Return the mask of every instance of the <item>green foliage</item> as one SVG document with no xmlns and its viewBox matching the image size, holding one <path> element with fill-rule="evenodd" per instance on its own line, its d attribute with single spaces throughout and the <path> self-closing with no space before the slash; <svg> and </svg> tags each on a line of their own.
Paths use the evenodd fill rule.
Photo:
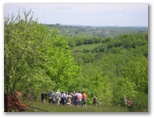
<svg viewBox="0 0 154 118">
<path fill-rule="evenodd" d="M 131 82 L 128 78 L 120 78 L 114 83 L 113 84 L 113 101 L 114 103 L 119 105 L 123 105 L 123 99 L 126 98 L 130 98 L 134 97 L 136 93 L 135 88 L 136 87 L 135 83 Z"/>
<path fill-rule="evenodd" d="M 20 13 L 15 20 L 12 16 L 12 19 L 6 18 L 4 25 L 4 51 L 5 51 L 4 55 L 5 63 L 4 70 L 5 93 L 13 92 L 19 90 L 25 92 L 29 92 L 34 95 L 38 95 L 43 91 L 48 91 L 52 89 L 65 89 L 70 87 L 70 83 L 80 74 L 80 69 L 76 63 L 75 63 L 70 51 L 68 48 L 68 44 L 67 39 L 59 34 L 57 29 L 50 30 L 50 28 L 36 22 L 36 21 L 32 20 L 32 16 L 29 16 L 31 12 L 24 12 L 25 18 L 21 20 Z"/>
<path fill-rule="evenodd" d="M 73 52 L 73 55 L 78 64 L 82 67 L 82 74 L 87 84 L 83 83 L 84 87 L 90 89 L 86 91 L 90 94 L 89 98 L 92 101 L 93 96 L 96 94 L 98 95 L 98 100 L 104 105 L 110 104 L 123 105 L 123 99 L 125 96 L 128 100 L 128 98 L 133 98 L 131 99 L 137 101 L 138 92 L 139 94 L 141 92 L 148 96 L 148 44 L 147 35 L 145 34 L 123 34 L 125 35 L 121 35 L 114 38 L 104 38 L 102 43 L 96 44 L 85 45 L 77 46 L 72 48 Z M 146 106 L 147 104 L 145 101 L 144 105 Z M 106 86 L 103 86 L 105 82 Z M 105 93 L 105 95 L 103 91 L 107 91 Z"/>
<path fill-rule="evenodd" d="M 5 50 L 4 56 L 5 64 L 4 68 L 5 88 L 6 92 L 11 92 L 15 91 L 18 84 L 23 83 L 27 84 L 27 82 L 34 81 L 42 81 L 42 79 L 39 75 L 44 75 L 44 71 L 38 71 L 41 69 L 37 65 L 40 64 L 40 56 L 38 51 L 36 50 L 39 50 L 42 44 L 43 40 L 50 37 L 50 33 L 45 31 L 49 31 L 49 28 L 42 26 L 44 25 L 39 25 L 36 21 L 32 20 L 32 15 L 29 19 L 30 12 L 26 13 L 24 11 L 25 18 L 23 19 L 22 20 L 19 13 L 16 19 L 12 15 L 12 19 L 7 18 L 5 21 L 4 26 L 4 52 Z M 39 72 L 39 74 L 35 74 L 37 73 Z M 23 88 L 24 90 L 24 86 L 22 86 Z M 38 80 L 35 79 L 37 78 Z"/>
<path fill-rule="evenodd" d="M 148 94 L 148 60 L 144 57 L 141 57 L 137 58 L 129 63 L 128 64 L 127 68 L 126 66 L 123 72 L 124 77 L 128 77 L 130 80 L 136 84 L 136 90 L 144 93 Z"/>
<path fill-rule="evenodd" d="M 139 112 L 148 112 L 148 95 L 142 92 L 138 92 L 134 98 L 133 96 L 133 104 L 132 111 Z"/>
</svg>

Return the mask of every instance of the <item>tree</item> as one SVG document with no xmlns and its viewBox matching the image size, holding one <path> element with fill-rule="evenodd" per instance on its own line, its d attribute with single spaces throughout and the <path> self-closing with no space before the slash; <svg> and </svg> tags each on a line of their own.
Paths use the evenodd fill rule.
<svg viewBox="0 0 154 118">
<path fill-rule="evenodd" d="M 59 34 L 57 29 L 53 29 L 51 33 L 50 28 L 41 24 L 37 23 L 37 21 L 33 20 L 33 16 L 30 16 L 31 12 L 30 10 L 28 13 L 24 12 L 24 19 L 20 18 L 20 12 L 16 18 L 12 17 L 13 18 L 5 18 L 4 29 L 4 71 L 5 93 L 15 92 L 17 90 L 24 91 L 22 92 L 29 91 L 32 93 L 38 93 L 41 91 L 47 91 L 51 89 L 66 88 L 67 84 L 75 79 L 78 74 L 79 74 L 80 70 L 76 63 L 75 63 L 70 51 L 68 48 L 68 44 L 67 39 Z"/>
<path fill-rule="evenodd" d="M 114 82 L 113 83 L 113 102 L 116 104 L 122 105 L 123 99 L 124 97 L 128 99 L 129 98 L 130 98 L 134 97 L 136 93 L 135 89 L 136 85 L 130 80 L 127 78 L 117 78 L 119 79 Z"/>
<path fill-rule="evenodd" d="M 40 71 L 40 67 L 38 66 L 40 63 L 42 59 L 40 54 L 38 50 L 43 46 L 43 41 L 51 36 L 49 30 L 50 32 L 49 28 L 45 27 L 42 25 L 37 23 L 37 21 L 31 19 L 34 16 L 30 16 L 31 11 L 27 12 L 29 13 L 24 12 L 24 19 L 21 19 L 20 12 L 17 17 L 12 16 L 12 18 L 5 18 L 4 29 L 4 76 L 5 88 L 5 92 L 10 93 L 8 92 L 13 92 L 16 90 L 17 86 L 20 86 L 20 84 L 26 85 L 27 85 L 26 81 L 27 82 L 29 83 L 33 81 L 43 81 L 42 77 L 40 77 L 46 73 L 44 71 Z"/>
<path fill-rule="evenodd" d="M 48 50 L 45 54 L 43 50 L 44 57 L 46 57 L 46 60 L 43 66 L 48 70 L 47 73 L 50 76 L 51 80 L 55 82 L 56 84 L 55 89 L 68 89 L 69 87 L 68 85 L 70 81 L 74 81 L 74 80 L 78 75 L 80 73 L 80 69 L 77 64 L 78 63 L 75 63 L 74 59 L 71 54 L 71 52 L 68 47 L 68 43 L 66 38 L 60 35 L 55 35 L 54 37 L 54 34 L 58 34 L 58 30 L 56 29 L 55 28 L 52 32 L 52 36 L 50 40 L 47 42 L 46 43 L 45 51 Z"/>
<path fill-rule="evenodd" d="M 123 72 L 123 76 L 128 78 L 133 82 L 136 84 L 136 90 L 140 92 L 142 92 L 148 94 L 148 62 L 147 58 L 143 57 L 145 56 L 140 56 L 142 57 L 139 57 L 132 61 L 128 63 L 128 66 L 124 68 Z"/>
</svg>

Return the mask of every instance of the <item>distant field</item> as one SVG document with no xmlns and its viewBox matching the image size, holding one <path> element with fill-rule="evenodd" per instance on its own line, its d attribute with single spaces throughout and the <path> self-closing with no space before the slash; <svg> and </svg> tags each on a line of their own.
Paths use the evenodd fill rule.
<svg viewBox="0 0 154 118">
<path fill-rule="evenodd" d="M 125 27 L 109 26 L 111 27 L 107 26 L 106 27 L 100 26 L 101 27 L 95 26 L 97 27 L 89 26 L 68 26 L 57 24 L 59 25 L 50 24 L 46 25 L 49 26 L 51 29 L 55 27 L 59 30 L 60 34 L 65 35 L 63 36 L 74 37 L 87 37 L 98 36 L 103 38 L 108 37 L 113 37 L 117 36 L 121 34 L 126 34 L 139 33 L 137 34 L 147 33 L 148 31 L 148 27 Z"/>
<path fill-rule="evenodd" d="M 80 51 L 83 51 L 84 49 L 89 50 L 91 50 L 103 44 L 101 43 L 97 43 L 99 44 L 90 44 L 86 45 L 76 46 L 72 48 L 72 51 L 78 51 L 76 50 Z"/>
</svg>

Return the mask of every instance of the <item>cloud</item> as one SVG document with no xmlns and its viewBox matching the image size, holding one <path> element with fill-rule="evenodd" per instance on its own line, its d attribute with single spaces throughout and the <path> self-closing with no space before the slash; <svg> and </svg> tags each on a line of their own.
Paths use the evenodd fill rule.
<svg viewBox="0 0 154 118">
<path fill-rule="evenodd" d="M 21 10 L 21 14 L 23 9 L 28 10 L 32 9 L 34 13 L 34 18 L 38 18 L 38 21 L 42 23 L 46 23 L 48 24 L 58 22 L 61 24 L 70 24 L 68 23 L 76 24 L 80 24 L 103 25 L 113 25 L 115 24 L 120 26 L 121 25 L 128 25 L 128 20 L 129 19 L 131 19 L 131 22 L 129 22 L 129 25 L 133 26 L 136 25 L 148 25 L 148 23 L 144 21 L 148 21 L 148 4 L 5 4 L 4 7 L 4 16 L 12 15 L 12 13 L 17 14 L 19 7 Z"/>
</svg>

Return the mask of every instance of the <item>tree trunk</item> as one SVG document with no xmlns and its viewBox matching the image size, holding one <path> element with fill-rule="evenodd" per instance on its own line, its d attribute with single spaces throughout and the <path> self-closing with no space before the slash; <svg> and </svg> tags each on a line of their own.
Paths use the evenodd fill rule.
<svg viewBox="0 0 154 118">
<path fill-rule="evenodd" d="M 8 112 L 8 99 L 7 95 L 9 94 L 4 94 L 4 108 L 5 106 L 4 112 Z"/>
</svg>

